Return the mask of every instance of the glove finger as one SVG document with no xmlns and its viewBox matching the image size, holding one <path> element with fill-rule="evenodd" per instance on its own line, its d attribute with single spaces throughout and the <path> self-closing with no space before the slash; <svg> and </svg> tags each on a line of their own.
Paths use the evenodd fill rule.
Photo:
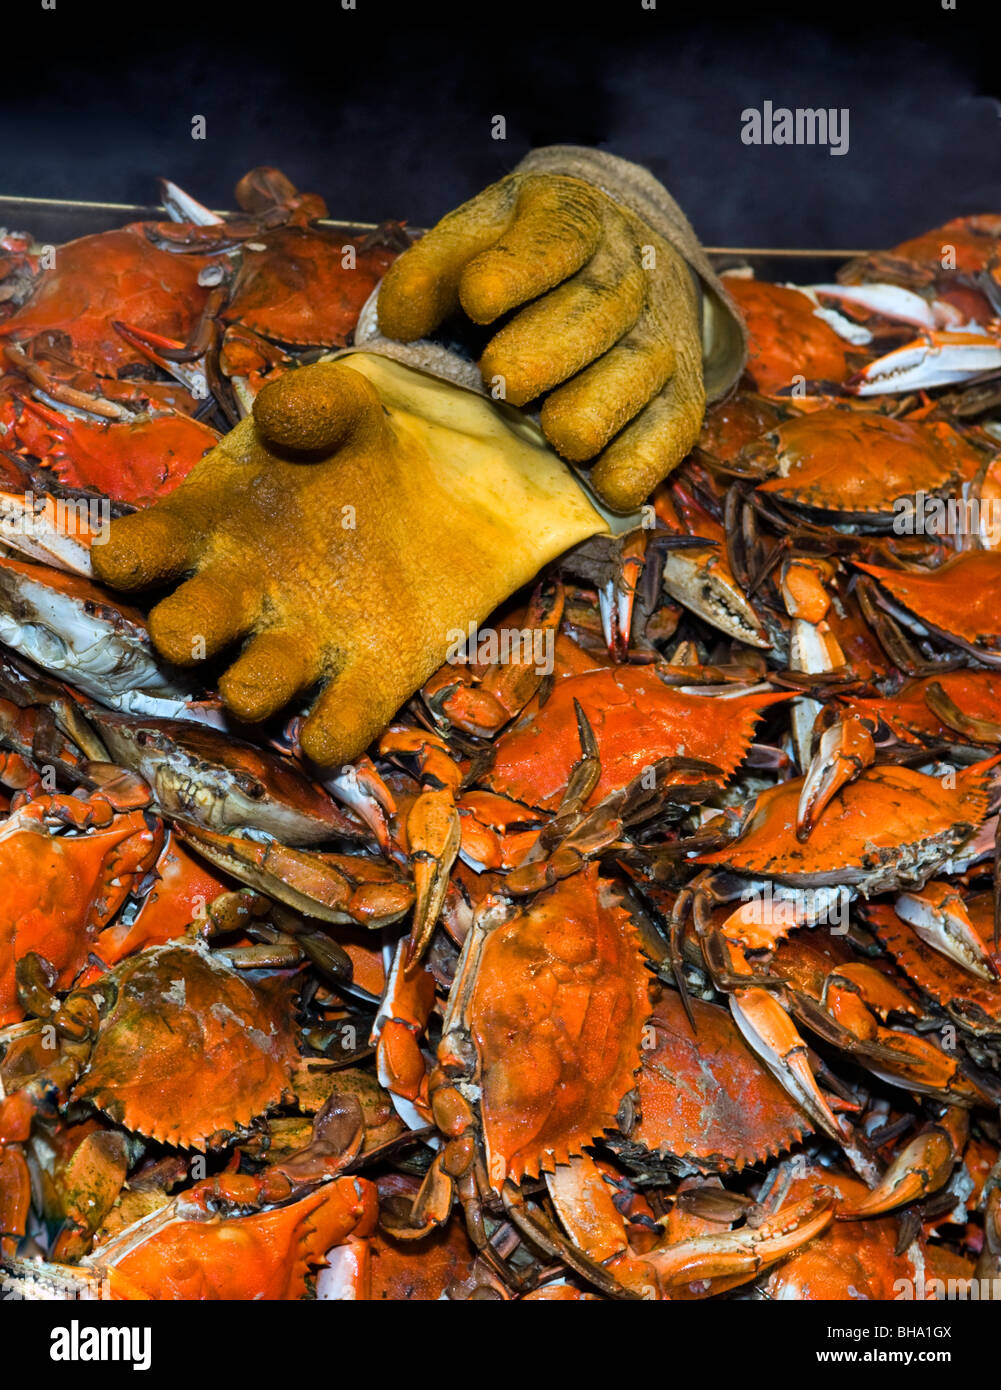
<svg viewBox="0 0 1001 1390">
<path fill-rule="evenodd" d="M 250 641 L 234 664 L 220 678 L 219 690 L 225 704 L 238 718 L 247 722 L 258 722 L 277 712 L 315 679 L 316 673 L 309 655 L 310 650 L 302 634 L 275 631 L 259 634 Z"/>
<path fill-rule="evenodd" d="M 320 694 L 302 728 L 300 737 L 301 745 L 308 758 L 320 766 L 339 767 L 351 762 L 361 754 L 371 741 L 381 733 L 407 695 L 410 686 L 394 689 L 385 669 L 378 669 L 377 658 L 368 661 L 362 660 L 335 675 Z"/>
<path fill-rule="evenodd" d="M 191 528 L 185 517 L 162 504 L 112 521 L 106 542 L 94 545 L 90 551 L 95 576 L 104 583 L 121 590 L 138 590 L 174 580 L 194 568 L 202 540 Z"/>
<path fill-rule="evenodd" d="M 660 394 L 614 440 L 598 459 L 590 474 L 590 484 L 611 509 L 622 512 L 633 511 L 643 503 L 653 489 L 688 453 L 698 436 L 704 411 L 705 396 L 701 373 L 679 370 Z"/>
<path fill-rule="evenodd" d="M 255 399 L 253 407 L 254 423 L 265 440 L 280 450 L 326 457 L 348 442 L 375 446 L 385 427 L 385 416 L 376 390 L 366 378 L 346 365 L 337 363 L 317 363 L 287 373 L 261 390 Z"/>
<path fill-rule="evenodd" d="M 543 405 L 540 420 L 544 433 L 557 452 L 573 463 L 592 459 L 664 386 L 675 369 L 676 356 L 672 343 L 658 335 L 650 336 L 642 319 L 636 328 L 590 367 L 550 395 Z"/>
<path fill-rule="evenodd" d="M 522 187 L 513 222 L 495 245 L 477 255 L 463 271 L 458 292 L 463 310 L 473 321 L 483 324 L 553 288 L 578 271 L 596 252 L 602 240 L 602 193 L 584 182 L 569 177 L 529 178 Z"/>
<path fill-rule="evenodd" d="M 522 311 L 491 340 L 481 358 L 480 371 L 488 384 L 502 378 L 504 399 L 519 407 L 563 381 L 599 357 L 633 327 L 642 312 L 647 286 L 636 248 L 621 217 L 607 216 L 602 244 L 586 267 L 565 283 Z"/>
<path fill-rule="evenodd" d="M 691 273 L 679 252 L 661 240 L 646 251 L 655 253 L 652 261 L 646 263 L 648 290 L 646 305 L 633 330 L 593 366 L 548 398 L 540 415 L 545 434 L 560 454 L 577 463 L 593 457 L 664 387 L 681 359 L 690 371 L 702 354 L 698 337 L 698 304 Z M 634 227 L 634 241 L 642 234 Z"/>
<path fill-rule="evenodd" d="M 442 320 L 459 308 L 459 282 L 468 262 L 492 245 L 507 227 L 517 204 L 519 182 L 510 177 L 493 185 L 442 219 L 437 225 L 393 263 L 380 284 L 378 303 L 379 329 L 385 336 L 402 341 L 411 341 L 430 334 Z"/>
<path fill-rule="evenodd" d="M 148 620 L 150 633 L 156 647 L 166 659 L 177 665 L 190 665 L 211 656 L 247 633 L 253 624 L 259 604 L 259 595 L 249 581 L 231 572 L 220 572 L 216 566 L 190 579 L 152 609 Z"/>
</svg>

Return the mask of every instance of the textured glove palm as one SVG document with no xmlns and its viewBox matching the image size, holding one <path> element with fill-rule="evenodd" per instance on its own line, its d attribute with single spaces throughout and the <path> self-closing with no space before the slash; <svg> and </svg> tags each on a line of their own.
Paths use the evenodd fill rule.
<svg viewBox="0 0 1001 1390">
<path fill-rule="evenodd" d="M 534 427 L 473 394 L 381 357 L 361 353 L 299 369 L 260 392 L 253 413 L 201 461 L 180 487 L 153 508 L 113 522 L 107 543 L 92 550 L 97 577 L 120 589 L 137 590 L 192 576 L 150 612 L 153 644 L 170 662 L 187 666 L 244 638 L 250 639 L 219 682 L 223 700 L 239 719 L 259 722 L 320 681 L 325 683 L 301 732 L 304 751 L 321 766 L 339 765 L 357 756 L 404 702 L 444 660 L 456 630 L 482 621 L 494 607 L 563 550 L 606 527 Z"/>
</svg>

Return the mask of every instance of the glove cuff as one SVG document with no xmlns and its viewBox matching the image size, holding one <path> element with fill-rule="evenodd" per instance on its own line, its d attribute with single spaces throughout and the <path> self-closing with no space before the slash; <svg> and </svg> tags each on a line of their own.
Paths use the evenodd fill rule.
<svg viewBox="0 0 1001 1390">
<path fill-rule="evenodd" d="M 646 168 L 606 152 L 572 145 L 553 145 L 532 150 L 517 166 L 515 173 L 564 175 L 590 183 L 639 217 L 681 255 L 698 277 L 702 294 L 703 369 L 707 399 L 717 400 L 729 391 L 743 371 L 747 355 L 747 336 L 741 314 L 712 267 L 685 214 L 664 187 Z"/>
</svg>

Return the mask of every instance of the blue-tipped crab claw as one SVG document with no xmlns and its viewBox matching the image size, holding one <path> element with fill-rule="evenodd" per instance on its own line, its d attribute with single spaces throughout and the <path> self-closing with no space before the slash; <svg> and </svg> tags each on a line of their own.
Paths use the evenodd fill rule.
<svg viewBox="0 0 1001 1390">
<path fill-rule="evenodd" d="M 848 389 L 860 396 L 927 390 L 967 381 L 983 373 L 1001 369 L 1001 333 L 995 330 L 991 332 L 930 332 L 870 363 L 846 383 Z"/>
<path fill-rule="evenodd" d="M 911 290 L 889 283 L 874 282 L 857 285 L 842 285 L 834 283 L 816 284 L 798 288 L 821 305 L 831 301 L 838 304 L 849 305 L 868 313 L 926 330 L 965 329 L 965 318 L 956 307 L 946 301 L 928 298 Z"/>
</svg>

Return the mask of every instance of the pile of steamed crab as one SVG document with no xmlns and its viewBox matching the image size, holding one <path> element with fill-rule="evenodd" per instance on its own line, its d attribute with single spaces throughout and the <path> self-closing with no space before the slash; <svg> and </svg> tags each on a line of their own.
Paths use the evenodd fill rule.
<svg viewBox="0 0 1001 1390">
<path fill-rule="evenodd" d="M 241 214 L 221 219 L 167 184 L 167 218 L 82 238 L 47 258 L 28 233 L 0 238 L 0 1271 L 6 1296 L 183 1299 L 878 1299 L 933 1296 L 975 1278 L 987 1297 L 1001 1271 L 1001 965 L 996 861 L 1001 771 L 1001 217 L 970 217 L 846 266 L 829 285 L 774 286 L 736 267 L 726 278 L 751 332 L 750 363 L 737 391 L 709 411 L 696 449 L 650 498 L 640 526 L 571 551 L 492 619 L 497 652 L 476 648 L 441 668 L 356 763 L 325 775 L 302 759 L 296 717 L 238 728 L 210 687 L 158 660 L 143 615 L 92 582 L 89 553 L 104 521 L 164 497 L 277 376 L 349 342 L 360 308 L 410 235 L 397 223 L 358 238 L 349 257 L 318 196 L 300 194 L 275 170 L 254 170 L 236 188 Z"/>
</svg>

